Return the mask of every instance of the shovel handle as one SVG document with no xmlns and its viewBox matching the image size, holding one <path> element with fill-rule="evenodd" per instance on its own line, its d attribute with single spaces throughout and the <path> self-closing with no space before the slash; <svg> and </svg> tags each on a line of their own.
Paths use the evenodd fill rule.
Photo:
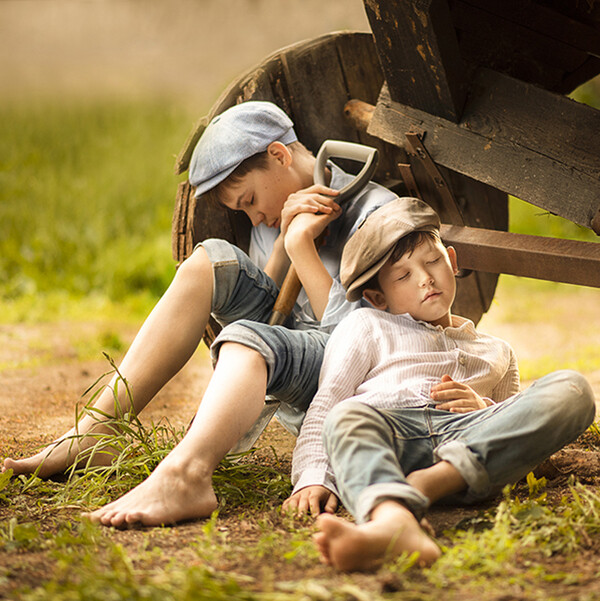
<svg viewBox="0 0 600 601">
<path fill-rule="evenodd" d="M 268 324 L 271 325 L 282 325 L 286 319 L 290 315 L 300 291 L 302 288 L 302 284 L 293 265 L 290 265 L 287 273 L 276 300 Z"/>
<path fill-rule="evenodd" d="M 341 204 L 362 190 L 370 180 L 377 166 L 378 156 L 377 149 L 359 144 L 335 140 L 325 140 L 319 150 L 316 159 L 313 176 L 314 182 L 318 184 L 326 185 L 325 176 L 327 160 L 332 157 L 344 158 L 363 162 L 364 164 L 360 172 L 350 183 L 343 187 L 335 198 L 337 203 Z M 291 313 L 302 286 L 294 267 L 291 264 L 281 287 L 269 320 L 269 325 L 281 325 Z M 325 236 L 320 236 L 315 242 L 318 248 Z"/>
</svg>

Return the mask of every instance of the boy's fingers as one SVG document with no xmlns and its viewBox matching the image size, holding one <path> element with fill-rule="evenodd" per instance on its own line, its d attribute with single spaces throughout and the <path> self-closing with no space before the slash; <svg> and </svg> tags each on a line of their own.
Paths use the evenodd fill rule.
<svg viewBox="0 0 600 601">
<path fill-rule="evenodd" d="M 321 510 L 320 497 L 316 495 L 313 495 L 310 500 L 310 511 L 311 515 L 316 516 L 320 514 Z"/>
<path fill-rule="evenodd" d="M 297 506 L 297 500 L 295 496 L 292 496 L 285 500 L 283 504 L 282 503 L 282 508 L 283 512 L 291 512 L 295 510 Z"/>
<path fill-rule="evenodd" d="M 436 401 L 454 401 L 464 397 L 464 391 L 456 389 L 447 389 L 445 390 L 440 390 L 432 391 L 431 396 Z"/>
<path fill-rule="evenodd" d="M 317 192 L 323 194 L 327 196 L 336 196 L 339 194 L 339 190 L 336 190 L 327 186 L 320 184 L 313 184 L 307 188 L 299 191 L 299 193 L 304 192 Z"/>
<path fill-rule="evenodd" d="M 331 493 L 330 494 L 324 507 L 324 511 L 328 513 L 335 513 L 338 504 L 338 500 L 335 494 Z"/>
<path fill-rule="evenodd" d="M 464 399 L 455 399 L 448 402 L 441 403 L 436 405 L 437 409 L 447 410 L 451 410 L 459 408 L 472 407 L 468 400 Z"/>
</svg>

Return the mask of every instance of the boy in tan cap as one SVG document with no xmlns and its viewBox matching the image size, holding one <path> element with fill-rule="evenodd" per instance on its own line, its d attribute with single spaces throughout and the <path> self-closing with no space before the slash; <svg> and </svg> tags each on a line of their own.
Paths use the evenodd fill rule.
<svg viewBox="0 0 600 601">
<path fill-rule="evenodd" d="M 543 378 L 520 394 L 516 356 L 507 342 L 477 332 L 472 322 L 450 313 L 456 290 L 457 257 L 454 248 L 445 248 L 439 238 L 439 218 L 423 201 L 402 197 L 368 215 L 348 243 L 342 256 L 341 279 L 350 301 L 364 296 L 374 308 L 359 308 L 342 321 L 328 342 L 321 372 L 319 390 L 308 411 L 294 452 L 292 480 L 296 488 L 284 508 L 302 511 L 301 499 L 319 499 L 325 490 L 338 496 L 356 519 L 357 524 L 323 513 L 318 520 L 320 531 L 314 537 L 324 562 L 343 570 L 372 569 L 402 552 L 419 552 L 421 565 L 431 564 L 441 552 L 419 523 L 429 505 L 443 498 L 470 504 L 497 494 L 506 483 L 517 481 L 550 455 L 579 436 L 594 420 L 595 408 L 591 387 L 580 374 L 570 371 L 558 371 Z M 319 514 L 318 500 L 309 508 Z"/>
</svg>

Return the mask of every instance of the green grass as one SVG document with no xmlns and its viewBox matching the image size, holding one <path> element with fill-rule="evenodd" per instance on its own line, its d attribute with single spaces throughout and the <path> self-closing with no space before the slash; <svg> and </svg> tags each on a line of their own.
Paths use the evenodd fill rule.
<svg viewBox="0 0 600 601">
<path fill-rule="evenodd" d="M 479 598 L 495 598 L 495 591 L 508 589 L 519 592 L 518 599 L 538 599 L 542 590 L 546 599 L 562 598 L 559 587 L 572 587 L 587 579 L 576 563 L 581 554 L 594 548 L 594 540 L 600 532 L 600 497 L 594 488 L 573 483 L 559 502 L 549 503 L 543 479 L 537 480 L 530 474 L 527 479 L 527 489 L 517 496 L 512 486 L 505 489 L 504 498 L 496 507 L 460 523 L 445 533 L 442 542 L 444 554 L 432 567 L 421 570 L 415 567 L 416 556 L 402 556 L 385 564 L 378 576 L 384 584 L 385 596 L 373 592 L 373 584 L 365 576 L 357 575 L 323 581 L 308 577 L 298 581 L 279 580 L 263 587 L 255 578 L 217 567 L 239 560 L 240 552 L 271 564 L 300 563 L 306 571 L 317 565 L 318 558 L 310 539 L 312 529 L 287 518 L 279 518 L 259 524 L 260 537 L 242 546 L 219 530 L 216 514 L 204 524 L 200 536 L 188 544 L 188 562 L 172 562 L 160 546 L 152 546 L 149 541 L 171 536 L 168 529 L 142 533 L 126 547 L 115 541 L 110 531 L 84 521 L 63 521 L 53 530 L 45 523 L 36 523 L 19 516 L 0 522 L 0 550 L 9 554 L 46 554 L 53 567 L 49 578 L 33 587 L 20 589 L 15 598 L 25 601 L 64 599 L 216 599 L 280 601 L 362 599 L 429 600 L 479 594 Z M 0 476 L 0 500 L 7 502 L 8 491 L 14 499 L 23 482 Z"/>
<path fill-rule="evenodd" d="M 38 298 L 66 291 L 74 299 L 96 294 L 118 301 L 141 292 L 159 295 L 171 280 L 174 270 L 170 247 L 170 225 L 178 179 L 173 174 L 174 160 L 195 117 L 164 101 L 116 101 L 112 102 L 60 104 L 51 102 L 0 106 L 0 300 Z"/>
<path fill-rule="evenodd" d="M 542 209 L 513 197 L 509 197 L 509 231 L 522 234 L 595 242 L 600 242 L 600 238 L 591 230 L 578 225 L 561 217 L 553 215 Z"/>
</svg>

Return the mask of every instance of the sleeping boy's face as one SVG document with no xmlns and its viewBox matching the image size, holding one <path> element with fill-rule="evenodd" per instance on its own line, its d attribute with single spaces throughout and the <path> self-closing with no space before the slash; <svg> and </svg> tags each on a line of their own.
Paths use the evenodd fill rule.
<svg viewBox="0 0 600 601">
<path fill-rule="evenodd" d="M 312 168 L 308 168 L 305 161 L 294 160 L 294 155 L 286 146 L 278 142 L 274 142 L 267 148 L 267 166 L 263 169 L 254 169 L 242 177 L 240 181 L 233 182 L 225 181 L 219 187 L 220 200 L 222 204 L 233 210 L 240 210 L 246 213 L 255 227 L 262 223 L 269 227 L 276 228 L 280 226 L 281 216 L 283 206 L 288 197 L 312 182 Z"/>
<path fill-rule="evenodd" d="M 395 314 L 409 313 L 414 319 L 445 327 L 451 326 L 451 307 L 455 298 L 456 288 L 455 276 L 457 272 L 456 254 L 452 246 L 446 249 L 441 242 L 427 238 L 413 250 L 405 254 L 393 264 L 389 259 L 379 271 L 378 278 L 381 290 L 368 289 L 364 291 L 365 298 L 377 308 Z"/>
</svg>

